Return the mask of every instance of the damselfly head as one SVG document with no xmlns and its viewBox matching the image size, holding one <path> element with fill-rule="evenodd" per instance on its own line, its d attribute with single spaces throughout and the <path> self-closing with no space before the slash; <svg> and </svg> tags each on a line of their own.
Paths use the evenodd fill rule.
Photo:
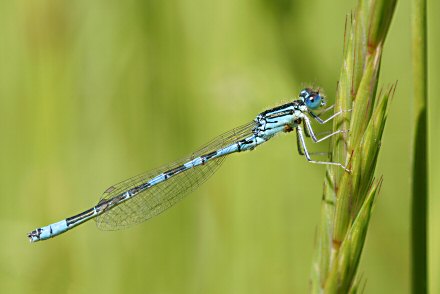
<svg viewBox="0 0 440 294">
<path fill-rule="evenodd" d="M 325 97 L 321 94 L 319 93 L 319 89 L 316 91 L 310 88 L 307 88 L 301 91 L 299 96 L 304 102 L 308 109 L 315 110 L 325 105 Z"/>
</svg>

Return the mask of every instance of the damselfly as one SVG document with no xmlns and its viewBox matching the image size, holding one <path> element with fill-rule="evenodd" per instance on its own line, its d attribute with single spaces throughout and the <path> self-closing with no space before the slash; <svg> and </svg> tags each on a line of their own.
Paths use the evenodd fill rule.
<svg viewBox="0 0 440 294">
<path fill-rule="evenodd" d="M 169 165 L 134 177 L 108 188 L 103 194 L 97 205 L 77 215 L 35 230 L 27 234 L 31 242 L 48 239 L 61 234 L 84 222 L 94 218 L 99 229 L 107 230 L 115 230 L 128 227 L 146 220 L 161 213 L 183 198 L 185 194 L 199 186 L 213 174 L 229 154 L 251 150 L 266 142 L 278 134 L 296 130 L 298 150 L 309 162 L 313 163 L 339 166 L 349 173 L 349 170 L 345 166 L 337 162 L 320 161 L 312 160 L 305 143 L 303 124 L 305 129 L 305 134 L 311 137 L 314 142 L 320 142 L 345 131 L 338 130 L 328 135 L 318 139 L 313 131 L 310 117 L 322 125 L 344 112 L 338 111 L 325 120 L 313 112 L 325 106 L 325 97 L 317 91 L 307 88 L 300 92 L 298 99 L 291 102 L 262 112 L 251 122 L 234 129 L 219 136 L 190 155 Z M 322 112 L 333 108 L 329 107 Z"/>
</svg>

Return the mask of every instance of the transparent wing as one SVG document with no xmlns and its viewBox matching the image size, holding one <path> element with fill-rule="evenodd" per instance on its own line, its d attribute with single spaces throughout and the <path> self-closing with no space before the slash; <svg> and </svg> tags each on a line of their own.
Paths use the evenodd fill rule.
<svg viewBox="0 0 440 294">
<path fill-rule="evenodd" d="M 210 177 L 224 161 L 225 157 L 212 159 L 201 165 L 177 174 L 167 180 L 155 185 L 112 208 L 95 218 L 98 228 L 105 230 L 116 230 L 125 228 L 144 221 L 159 214 L 170 207 L 183 198 L 186 193 L 195 189 Z M 234 129 L 219 136 L 203 146 L 191 155 L 166 166 L 139 175 L 112 186 L 106 190 L 99 201 L 111 199 L 135 187 L 147 182 L 156 176 L 171 169 L 178 167 L 191 160 L 198 157 L 220 149 L 252 135 L 252 131 L 255 125 L 254 121 Z"/>
</svg>

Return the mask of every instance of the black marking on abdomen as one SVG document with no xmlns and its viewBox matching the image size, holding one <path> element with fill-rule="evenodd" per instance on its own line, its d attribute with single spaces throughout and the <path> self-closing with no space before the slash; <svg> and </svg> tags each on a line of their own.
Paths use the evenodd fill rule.
<svg viewBox="0 0 440 294">
<path fill-rule="evenodd" d="M 255 143 L 256 143 L 256 135 L 255 135 L 250 138 L 243 139 L 238 142 L 237 144 L 239 145 L 239 150 L 237 151 L 242 151 L 243 144 L 244 145 L 251 145 Z M 249 149 L 245 149 L 247 150 L 251 150 L 256 147 L 254 146 Z"/>
<path fill-rule="evenodd" d="M 144 190 L 150 187 L 151 185 L 152 187 L 152 184 L 148 182 L 145 183 L 139 186 L 141 190 Z"/>
<path fill-rule="evenodd" d="M 126 192 L 124 192 L 121 194 L 110 199 L 110 205 L 112 206 L 124 200 L 126 200 L 134 196 L 139 193 L 143 192 L 144 191 L 151 186 L 152 186 L 151 183 L 147 182 L 144 183 L 139 185 L 132 188 Z M 166 174 L 162 174 L 166 180 L 168 178 Z M 128 196 L 124 195 L 128 192 Z"/>
<path fill-rule="evenodd" d="M 242 139 L 243 143 L 247 144 L 251 144 L 255 142 L 256 141 L 256 137 L 258 136 L 252 136 L 254 137 L 243 139 L 243 141 Z"/>
<path fill-rule="evenodd" d="M 215 156 L 216 154 L 217 156 L 217 151 L 213 151 L 213 152 L 201 156 L 202 160 L 203 163 L 208 160 Z"/>
<path fill-rule="evenodd" d="M 178 173 L 187 169 L 188 168 L 184 165 L 181 165 L 175 168 L 165 172 L 165 174 L 169 177 L 174 175 Z"/>
<path fill-rule="evenodd" d="M 74 216 L 70 217 L 66 219 L 67 226 L 70 226 L 74 224 L 80 220 L 85 218 L 86 217 L 93 215 L 95 213 L 95 209 L 93 208 L 90 209 L 85 211 L 81 213 Z"/>
</svg>

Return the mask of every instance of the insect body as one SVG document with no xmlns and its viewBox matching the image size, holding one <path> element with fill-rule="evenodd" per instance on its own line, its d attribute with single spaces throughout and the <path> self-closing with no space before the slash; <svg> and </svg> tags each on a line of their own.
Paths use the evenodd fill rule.
<svg viewBox="0 0 440 294">
<path fill-rule="evenodd" d="M 189 156 L 164 167 L 139 175 L 112 186 L 106 190 L 97 205 L 77 215 L 38 229 L 28 233 L 28 238 L 33 242 L 48 239 L 63 233 L 80 224 L 94 218 L 99 228 L 106 230 L 114 230 L 124 228 L 139 223 L 159 214 L 183 198 L 186 193 L 198 187 L 213 174 L 229 154 L 251 150 L 268 141 L 277 134 L 296 130 L 298 149 L 299 153 L 305 156 L 308 161 L 313 163 L 339 166 L 348 172 L 348 170 L 342 163 L 312 160 L 305 144 L 303 125 L 314 142 L 320 142 L 345 131 L 339 130 L 319 139 L 315 135 L 311 125 L 311 118 L 322 125 L 343 112 L 339 111 L 324 121 L 312 111 L 322 108 L 325 104 L 324 97 L 317 91 L 308 88 L 301 91 L 297 100 L 262 112 L 251 122 L 234 129 L 219 136 L 193 153 Z"/>
</svg>

